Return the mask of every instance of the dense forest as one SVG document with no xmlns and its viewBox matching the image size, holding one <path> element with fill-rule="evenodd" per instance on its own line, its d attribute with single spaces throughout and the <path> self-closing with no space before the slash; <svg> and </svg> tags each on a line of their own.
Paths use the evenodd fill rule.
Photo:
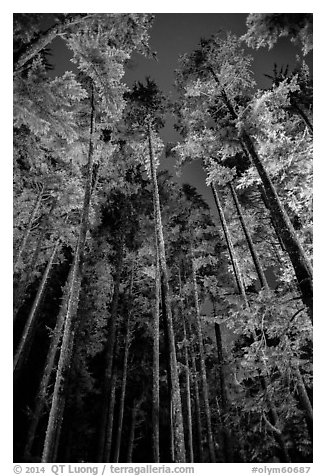
<svg viewBox="0 0 326 476">
<path fill-rule="evenodd" d="M 305 59 L 312 48 L 312 14 L 248 14 L 246 35 L 240 37 L 222 31 L 201 40 L 193 50 L 181 56 L 175 72 L 174 97 L 167 97 L 151 77 L 128 88 L 123 75 L 135 52 L 157 61 L 149 43 L 154 14 L 54 14 L 52 25 L 44 29 L 44 14 L 14 14 L 14 130 L 13 134 L 14 200 L 14 370 L 14 460 L 20 462 L 312 462 L 312 131 L 312 77 Z M 270 89 L 256 88 L 250 52 L 263 47 L 273 48 L 281 36 L 297 44 L 298 55 L 293 69 L 270 65 Z M 176 179 L 160 165 L 167 158 L 174 161 L 179 175 L 187 164 L 199 160 L 214 200 L 214 211 L 194 186 Z M 72 54 L 72 70 L 55 77 L 51 73 L 51 43 L 59 36 Z M 173 115 L 180 141 L 167 143 L 159 136 L 168 115 Z"/>
</svg>

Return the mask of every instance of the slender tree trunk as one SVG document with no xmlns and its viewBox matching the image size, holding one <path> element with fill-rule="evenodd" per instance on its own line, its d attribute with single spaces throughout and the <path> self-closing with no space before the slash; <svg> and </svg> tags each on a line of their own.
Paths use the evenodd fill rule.
<svg viewBox="0 0 326 476">
<path fill-rule="evenodd" d="M 307 306 L 311 320 L 313 320 L 313 274 L 311 264 L 307 257 L 297 236 L 290 220 L 279 198 L 275 188 L 264 165 L 260 159 L 256 151 L 252 140 L 248 133 L 244 131 L 240 137 L 242 144 L 247 151 L 253 164 L 256 168 L 262 182 L 268 203 L 268 207 L 272 215 L 294 269 L 295 273 L 302 296 L 303 303 Z M 230 114 L 233 120 L 237 120 L 238 116 L 224 90 L 222 88 L 221 93 L 222 99 Z M 219 80 L 211 66 L 209 69 L 218 85 L 220 86 Z"/>
<path fill-rule="evenodd" d="M 186 392 L 187 414 L 188 438 L 189 460 L 190 464 L 194 462 L 193 439 L 192 409 L 191 404 L 191 395 L 190 372 L 189 358 L 188 345 L 188 341 L 186 325 L 185 316 L 185 311 L 184 306 L 181 275 L 180 266 L 179 268 L 179 293 L 181 305 L 181 317 L 183 325 L 183 329 L 184 339 L 185 344 L 184 351 L 186 379 Z"/>
<path fill-rule="evenodd" d="M 56 439 L 60 435 L 62 420 L 66 397 L 65 391 L 65 382 L 69 372 L 71 361 L 74 339 L 75 315 L 77 311 L 82 273 L 82 265 L 88 227 L 91 193 L 93 158 L 93 141 L 94 119 L 94 95 L 92 86 L 91 105 L 90 132 L 87 171 L 83 209 L 76 251 L 74 258 L 71 284 L 66 314 L 59 360 L 56 377 L 44 446 L 42 458 L 42 462 L 52 462 L 53 456 L 53 451 Z"/>
<path fill-rule="evenodd" d="M 212 187 L 216 204 L 219 211 L 221 210 L 220 216 L 222 221 L 223 219 L 224 224 L 223 228 L 226 240 L 228 243 L 228 247 L 232 263 L 234 263 L 233 269 L 235 274 L 237 273 L 238 277 L 236 279 L 239 293 L 243 296 L 247 308 L 249 309 L 249 303 L 246 294 L 241 275 L 235 259 L 234 258 L 234 253 L 232 241 L 230 236 L 228 230 L 225 218 L 223 212 L 216 190 Z M 284 439 L 282 435 L 277 437 L 277 441 L 281 448 L 281 450 L 284 454 L 285 459 L 289 456 L 286 452 L 286 447 L 284 447 Z M 253 336 L 254 340 L 257 340 L 257 335 L 255 329 L 253 329 Z M 274 406 L 275 414 L 276 416 L 277 414 Z M 265 388 L 268 386 L 265 382 Z"/>
<path fill-rule="evenodd" d="M 54 246 L 49 260 L 45 270 L 32 307 L 25 325 L 23 333 L 14 358 L 14 374 L 17 375 L 21 369 L 28 356 L 28 352 L 31 346 L 32 340 L 34 336 L 35 332 L 36 320 L 38 310 L 46 287 L 46 283 L 48 279 L 61 239 L 59 238 L 56 242 Z"/>
<path fill-rule="evenodd" d="M 127 313 L 126 332 L 124 352 L 123 366 L 123 370 L 121 388 L 120 402 L 119 407 L 118 420 L 116 441 L 114 457 L 114 462 L 118 463 L 119 460 L 121 441 L 123 422 L 124 412 L 125 398 L 127 379 L 128 362 L 130 342 L 130 310 L 128 309 Z M 133 286 L 133 282 L 134 266 L 132 269 L 130 288 L 129 295 L 129 302 L 131 302 L 132 290 Z"/>
<path fill-rule="evenodd" d="M 197 441 L 198 456 L 199 462 L 203 462 L 202 429 L 201 419 L 200 404 L 200 399 L 198 381 L 198 373 L 197 373 L 195 357 L 193 351 L 191 353 L 192 372 L 193 376 L 192 380 L 194 388 L 195 406 L 196 423 Z"/>
<path fill-rule="evenodd" d="M 159 253 L 157 239 L 156 240 L 156 263 L 155 286 L 155 304 L 153 324 L 153 371 L 152 404 L 152 415 L 153 437 L 153 462 L 157 463 L 160 462 L 159 430 L 160 397 L 159 392 L 159 329 L 160 307 L 160 285 L 161 287 L 160 270 Z"/>
<path fill-rule="evenodd" d="M 213 194 L 215 202 L 219 215 L 228 249 L 231 262 L 234 273 L 234 276 L 240 293 L 246 305 L 248 305 L 248 302 L 245 289 L 242 278 L 238 263 L 236 258 L 234 249 L 232 241 L 223 210 L 215 185 L 211 184 L 211 187 Z"/>
<path fill-rule="evenodd" d="M 189 360 L 187 339 L 187 335 L 184 317 L 182 313 L 183 322 L 183 326 L 185 345 L 185 350 L 186 384 L 186 392 L 187 412 L 188 434 L 189 461 L 190 463 L 194 463 L 193 439 L 192 411 L 191 402 L 191 396 L 190 375 Z"/>
<path fill-rule="evenodd" d="M 170 413 L 169 411 L 170 418 L 170 422 L 171 446 L 171 462 L 175 462 L 175 449 L 174 432 L 174 428 L 173 413 L 174 415 L 173 408 L 173 402 L 171 398 L 170 400 Z"/>
<path fill-rule="evenodd" d="M 210 407 L 209 402 L 209 394 L 207 378 L 206 372 L 205 355 L 202 332 L 199 302 L 197 283 L 196 271 L 195 267 L 193 250 L 191 246 L 191 255 L 192 277 L 194 293 L 195 304 L 196 314 L 196 331 L 198 340 L 199 352 L 200 369 L 202 384 L 204 404 L 207 429 L 208 442 L 210 458 L 211 462 L 214 463 L 216 462 L 215 452 L 215 448 L 212 430 L 211 417 Z"/>
<path fill-rule="evenodd" d="M 76 266 L 73 266 L 72 282 L 68 299 L 66 312 L 64 316 L 64 325 L 62 341 L 54 388 L 46 433 L 42 457 L 42 462 L 56 462 L 56 452 L 61 431 L 63 414 L 65 406 L 66 398 L 67 380 L 69 376 L 72 358 L 74 339 L 75 335 L 74 322 L 73 318 L 77 311 L 78 304 L 77 293 L 79 294 L 81 281 L 81 277 L 77 275 L 77 271 Z"/>
<path fill-rule="evenodd" d="M 164 291 L 161 296 L 165 298 L 165 303 L 169 345 L 169 351 L 171 358 L 172 399 L 174 436 L 175 454 L 175 462 L 185 462 L 185 448 L 182 411 L 180 391 L 174 335 L 172 314 L 166 262 L 165 253 L 165 249 L 161 217 L 159 196 L 152 144 L 152 135 L 151 126 L 149 123 L 148 128 L 148 136 L 151 174 L 153 187 L 153 194 L 155 217 L 155 225 L 157 236 L 160 259 L 160 264 L 162 275 L 162 287 Z"/>
<path fill-rule="evenodd" d="M 260 195 L 264 204 L 266 208 L 269 212 L 269 217 L 272 228 L 274 231 L 278 242 L 283 252 L 286 253 L 286 249 L 283 242 L 278 229 L 271 213 L 270 214 L 269 204 L 263 187 L 262 184 L 259 188 L 260 192 Z"/>
<path fill-rule="evenodd" d="M 14 305 L 13 308 L 13 320 L 15 324 L 17 315 L 26 297 L 26 292 L 30 283 L 32 274 L 35 268 L 37 261 L 41 248 L 45 234 L 45 230 L 42 230 L 42 233 L 40 233 L 38 238 L 36 247 L 33 254 L 30 265 L 29 264 L 27 274 L 25 280 L 20 279 L 17 285 L 14 281 L 13 298 Z"/>
<path fill-rule="evenodd" d="M 281 451 L 283 461 L 281 462 L 291 463 L 291 459 L 286 445 L 284 437 L 281 430 L 277 427 L 279 420 L 277 412 L 275 406 L 266 393 L 266 397 L 270 408 L 270 413 L 271 423 L 266 417 L 265 420 L 269 428 L 273 431 L 275 439 L 278 443 Z M 262 386 L 266 391 L 266 383 L 265 379 L 262 379 Z"/>
<path fill-rule="evenodd" d="M 38 258 L 44 238 L 45 232 L 44 230 L 43 233 L 39 235 L 38 242 L 32 257 L 31 263 L 29 266 L 28 272 L 25 281 L 22 280 L 19 282 L 17 288 L 15 285 L 14 294 L 14 301 L 13 320 L 15 324 L 15 322 L 19 311 L 26 298 L 26 293 L 29 285 L 31 281 L 32 274 L 35 269 Z"/>
<path fill-rule="evenodd" d="M 17 287 L 14 291 L 14 308 L 13 317 L 15 322 L 19 311 L 26 298 L 26 293 L 28 289 L 29 285 L 31 281 L 32 275 L 35 269 L 46 233 L 49 231 L 48 222 L 49 217 L 52 213 L 55 208 L 57 201 L 55 200 L 46 216 L 42 219 L 41 231 L 38 237 L 37 242 L 28 270 L 25 281 L 20 281 Z M 68 217 L 67 213 L 65 220 L 66 221 Z"/>
<path fill-rule="evenodd" d="M 14 75 L 21 71 L 25 64 L 33 58 L 45 48 L 58 36 L 65 32 L 69 27 L 81 22 L 91 16 L 84 14 L 75 14 L 67 16 L 62 22 L 59 22 L 40 35 L 35 41 L 32 41 L 26 51 L 21 54 L 17 60 L 14 65 Z"/>
<path fill-rule="evenodd" d="M 110 400 L 108 412 L 108 418 L 106 430 L 104 452 L 104 462 L 110 462 L 111 453 L 112 449 L 112 436 L 113 432 L 114 410 L 115 405 L 116 385 L 117 375 L 115 370 L 113 370 L 112 378 L 110 388 Z"/>
<path fill-rule="evenodd" d="M 116 340 L 116 332 L 118 312 L 119 297 L 119 293 L 123 264 L 124 242 L 124 233 L 123 231 L 118 244 L 117 259 L 117 265 L 113 295 L 111 309 L 111 315 L 108 324 L 108 335 L 105 354 L 105 371 L 103 379 L 103 384 L 102 395 L 103 399 L 102 404 L 102 409 L 99 429 L 98 456 L 98 462 L 104 462 L 105 455 L 106 437 L 108 433 L 109 418 L 109 406 L 111 390 L 112 368 L 113 370 L 114 351 Z"/>
<path fill-rule="evenodd" d="M 165 290 L 162 284 L 162 278 L 161 281 L 161 295 L 162 317 L 162 323 L 164 338 L 164 355 L 166 367 L 167 375 L 168 401 L 168 407 L 169 421 L 172 422 L 172 406 L 170 403 L 172 400 L 172 379 L 171 374 L 172 364 L 171 357 L 169 349 L 169 338 L 168 325 L 167 314 L 165 304 L 166 300 L 165 295 Z M 174 444 L 173 427 L 169 424 L 169 435 L 168 433 L 169 440 L 167 444 L 169 451 L 169 460 L 171 463 L 174 459 Z"/>
<path fill-rule="evenodd" d="M 296 101 L 292 99 L 291 103 L 291 107 L 292 105 L 294 111 L 302 118 L 311 134 L 312 136 L 313 132 L 313 126 L 307 115 L 305 113 L 299 106 Z"/>
<path fill-rule="evenodd" d="M 267 289 L 269 288 L 267 280 L 263 269 L 258 255 L 251 237 L 250 231 L 249 230 L 244 219 L 240 204 L 234 187 L 230 181 L 229 186 L 231 193 L 237 212 L 242 228 L 246 238 L 247 242 L 256 270 L 261 286 Z"/>
<path fill-rule="evenodd" d="M 62 332 L 64 325 L 64 320 L 67 310 L 69 296 L 68 291 L 71 285 L 73 271 L 73 267 L 72 265 L 67 281 L 66 288 L 64 292 L 64 300 L 61 307 L 53 333 L 48 351 L 42 376 L 35 402 L 35 407 L 33 412 L 30 426 L 28 431 L 24 453 L 25 455 L 25 459 L 30 459 L 31 450 L 35 438 L 35 434 L 44 410 L 46 403 L 51 376 L 54 369 L 56 355 L 58 350 L 59 344 L 62 337 Z"/>
<path fill-rule="evenodd" d="M 224 373 L 224 362 L 221 332 L 219 324 L 215 322 L 215 332 L 217 348 L 218 362 L 218 372 L 220 392 L 221 402 L 221 420 L 223 427 L 223 434 L 224 450 L 225 458 L 226 462 L 233 462 L 234 458 L 233 451 L 232 436 L 230 432 L 226 427 L 225 420 L 228 411 L 229 403 L 227 395 L 226 388 Z M 213 299 L 213 306 L 215 309 L 214 301 Z"/>
<path fill-rule="evenodd" d="M 311 265 L 296 235 L 295 231 L 289 218 L 279 198 L 275 188 L 267 172 L 256 151 L 251 137 L 245 132 L 243 132 L 241 138 L 244 145 L 250 156 L 252 163 L 256 168 L 263 184 L 269 209 L 272 215 L 294 269 L 300 290 L 302 294 L 302 301 L 308 308 L 311 321 L 313 320 L 313 274 Z M 233 119 L 237 119 L 237 115 L 227 97 L 224 91 L 224 101 L 228 108 Z"/>
<path fill-rule="evenodd" d="M 127 456 L 126 460 L 128 463 L 133 461 L 132 460 L 132 456 L 134 447 L 135 433 L 136 426 L 137 420 L 137 414 L 140 406 L 142 402 L 142 400 L 140 400 L 134 399 L 133 404 L 131 416 L 130 430 L 129 435 L 127 450 Z"/>
<path fill-rule="evenodd" d="M 295 366 L 294 370 L 294 374 L 296 378 L 296 382 L 299 399 L 304 410 L 305 416 L 309 434 L 312 439 L 313 435 L 313 411 L 311 403 L 307 393 L 306 389 L 300 370 L 298 366 Z"/>
<path fill-rule="evenodd" d="M 37 196 L 35 203 L 34 203 L 32 212 L 30 216 L 29 221 L 25 230 L 24 234 L 23 239 L 19 248 L 16 255 L 13 267 L 14 273 L 16 270 L 17 266 L 26 247 L 27 242 L 30 234 L 33 223 L 38 213 L 42 201 L 43 191 L 43 185 Z"/>
</svg>

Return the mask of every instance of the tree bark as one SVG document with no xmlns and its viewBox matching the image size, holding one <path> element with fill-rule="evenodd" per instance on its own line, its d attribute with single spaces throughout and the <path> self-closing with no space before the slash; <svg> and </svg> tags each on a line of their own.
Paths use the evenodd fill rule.
<svg viewBox="0 0 326 476">
<path fill-rule="evenodd" d="M 126 332 L 124 352 L 123 366 L 123 370 L 121 388 L 120 402 L 119 407 L 118 420 L 116 441 L 114 457 L 114 462 L 118 463 L 119 460 L 121 441 L 123 422 L 124 412 L 125 398 L 127 379 L 128 362 L 130 342 L 130 312 L 129 308 L 127 312 Z M 131 272 L 131 280 L 129 294 L 129 302 L 131 302 L 132 291 L 133 287 L 133 282 L 134 266 Z"/>
<path fill-rule="evenodd" d="M 89 214 L 91 198 L 91 192 L 93 161 L 93 149 L 94 111 L 94 95 L 92 86 L 91 103 L 90 133 L 87 170 L 83 208 L 79 233 L 76 250 L 73 262 L 71 286 L 68 292 L 69 296 L 66 314 L 59 360 L 48 423 L 42 457 L 42 462 L 52 462 L 55 455 L 53 453 L 56 439 L 59 437 L 62 423 L 62 417 L 66 400 L 65 387 L 66 380 L 70 369 L 72 353 L 74 341 L 75 316 L 77 311 L 82 273 L 82 267 L 84 251 L 89 223 Z"/>
<path fill-rule="evenodd" d="M 80 290 L 81 276 L 77 274 L 78 268 L 76 265 L 76 258 L 73 267 L 72 279 L 66 311 L 64 317 L 64 323 L 63 336 L 60 353 L 54 388 L 45 439 L 42 457 L 42 462 L 56 462 L 56 450 L 58 446 L 58 440 L 60 436 L 62 421 L 66 398 L 67 379 L 69 375 L 72 358 L 73 348 L 75 333 L 75 326 L 74 317 L 77 311 L 78 303 L 77 297 Z"/>
<path fill-rule="evenodd" d="M 153 462 L 157 463 L 160 462 L 159 430 L 160 399 L 159 390 L 159 330 L 160 308 L 160 285 L 161 287 L 160 270 L 159 253 L 157 239 L 156 240 L 156 264 L 155 287 L 155 304 L 153 324 L 153 369 L 152 404 L 152 415 L 153 437 Z"/>
<path fill-rule="evenodd" d="M 102 409 L 99 429 L 98 452 L 98 462 L 104 462 L 105 457 L 106 435 L 108 434 L 109 416 L 109 409 L 111 389 L 112 369 L 113 369 L 114 351 L 116 340 L 116 333 L 119 299 L 119 293 L 123 264 L 124 242 L 123 232 L 118 244 L 117 259 L 117 265 L 113 295 L 111 309 L 111 315 L 108 324 L 108 335 L 105 354 L 105 372 L 103 378 L 103 384 L 102 395 L 103 399 L 102 404 Z"/>
<path fill-rule="evenodd" d="M 13 320 L 15 324 L 18 313 L 24 302 L 26 298 L 26 293 L 28 289 L 29 285 L 31 281 L 32 273 L 34 272 L 44 238 L 46 231 L 47 230 L 43 229 L 38 238 L 36 247 L 31 260 L 25 280 L 21 280 L 18 284 L 18 286 L 14 288 L 14 301 Z"/>
<path fill-rule="evenodd" d="M 270 214 L 269 204 L 263 186 L 259 187 L 261 197 L 264 204 L 269 213 L 270 222 L 275 233 L 278 242 L 282 251 L 282 252 L 286 253 L 286 249 L 283 242 L 278 229 L 271 213 Z"/>
<path fill-rule="evenodd" d="M 200 371 L 201 377 L 203 394 L 207 431 L 208 443 L 209 449 L 210 459 L 212 463 L 216 462 L 214 439 L 213 438 L 211 419 L 211 415 L 209 401 L 209 394 L 207 378 L 206 372 L 205 355 L 202 332 L 200 312 L 198 292 L 197 283 L 196 271 L 195 267 L 193 250 L 190 244 L 191 248 L 190 252 L 191 254 L 192 277 L 193 285 L 194 295 L 196 314 L 196 321 L 195 319 L 196 331 L 198 340 L 199 352 Z"/>
<path fill-rule="evenodd" d="M 113 432 L 114 410 L 115 405 L 116 385 L 117 375 L 115 370 L 113 368 L 113 371 L 110 388 L 110 399 L 108 411 L 108 416 L 106 428 L 105 442 L 104 449 L 104 453 L 103 458 L 104 462 L 110 462 L 111 453 L 112 449 L 112 436 Z"/>
<path fill-rule="evenodd" d="M 186 382 L 186 393 L 187 415 L 188 437 L 189 463 L 194 463 L 193 438 L 192 410 L 191 403 L 191 396 L 190 373 L 189 356 L 188 349 L 188 345 L 186 325 L 185 316 L 185 312 L 183 299 L 182 284 L 180 268 L 179 269 L 179 293 L 181 305 L 181 317 L 183 325 L 184 343 L 185 362 Z"/>
<path fill-rule="evenodd" d="M 137 420 L 137 414 L 142 402 L 142 399 L 138 400 L 134 398 L 131 416 L 130 430 L 129 435 L 127 450 L 127 455 L 126 462 L 132 462 L 132 456 L 134 447 L 135 433 L 136 426 Z"/>
<path fill-rule="evenodd" d="M 237 212 L 243 231 L 245 235 L 250 252 L 252 257 L 261 286 L 267 288 L 268 290 L 269 286 L 263 269 L 258 255 L 253 242 L 251 236 L 250 232 L 246 224 L 236 192 L 232 183 L 230 181 L 229 186 L 231 193 Z"/>
<path fill-rule="evenodd" d="M 221 420 L 223 427 L 223 433 L 224 453 L 226 462 L 233 462 L 234 457 L 233 452 L 233 445 L 232 443 L 233 439 L 230 431 L 226 428 L 225 419 L 227 415 L 229 404 L 226 388 L 224 373 L 224 360 L 221 333 L 220 327 L 218 323 L 215 323 L 215 332 L 217 349 L 218 361 L 218 372 L 221 402 Z M 213 302 L 213 307 L 215 308 L 214 304 L 214 299 Z M 214 310 L 215 315 L 215 309 Z"/>
<path fill-rule="evenodd" d="M 194 463 L 193 439 L 193 430 L 192 417 L 191 396 L 190 375 L 189 360 L 187 339 L 187 335 L 185 323 L 184 319 L 184 315 L 182 315 L 183 321 L 183 326 L 185 345 L 185 353 L 186 387 L 186 392 L 187 412 L 188 434 L 189 461 L 190 463 Z"/>
<path fill-rule="evenodd" d="M 27 358 L 35 332 L 35 328 L 37 321 L 36 319 L 40 304 L 45 291 L 47 281 L 56 255 L 58 250 L 61 239 L 59 238 L 54 245 L 51 255 L 45 270 L 39 287 L 26 323 L 24 329 L 19 345 L 15 354 L 13 368 L 14 366 L 14 374 L 17 376 Z"/>
<path fill-rule="evenodd" d="M 20 281 L 17 287 L 14 291 L 14 307 L 13 318 L 15 323 L 18 313 L 26 298 L 26 293 L 28 289 L 34 271 L 38 260 L 41 249 L 46 233 L 49 231 L 48 220 L 56 206 L 57 201 L 55 200 L 47 214 L 43 217 L 41 227 L 41 231 L 38 237 L 36 246 L 29 265 L 25 281 Z M 68 213 L 65 218 L 64 223 L 67 221 Z"/>
<path fill-rule="evenodd" d="M 312 405 L 308 396 L 306 389 L 300 370 L 298 366 L 295 366 L 294 371 L 299 399 L 304 410 L 305 416 L 306 421 L 310 437 L 313 438 L 313 412 Z"/>
<path fill-rule="evenodd" d="M 312 136 L 313 132 L 313 126 L 308 117 L 305 113 L 293 98 L 291 101 L 291 106 L 292 106 L 294 111 L 302 118 L 308 128 L 308 129 Z"/>
<path fill-rule="evenodd" d="M 273 219 L 292 263 L 302 296 L 302 301 L 307 307 L 311 321 L 313 321 L 313 277 L 312 266 L 305 253 L 300 242 L 297 237 L 292 224 L 281 202 L 274 186 L 265 168 L 256 151 L 252 139 L 246 131 L 242 131 L 240 138 L 241 144 L 250 156 L 251 161 L 256 168 L 262 182 L 268 203 L 268 207 L 273 217 Z M 239 118 L 224 89 L 222 87 L 221 92 L 221 97 L 231 116 L 232 120 L 236 121 Z M 208 70 L 211 72 L 216 83 L 220 86 L 219 80 L 211 66 Z"/>
<path fill-rule="evenodd" d="M 174 335 L 172 314 L 166 262 L 165 253 L 165 249 L 161 217 L 159 196 L 152 144 L 152 136 L 151 125 L 149 122 L 148 127 L 148 138 L 150 161 L 151 175 L 152 179 L 155 219 L 155 223 L 160 259 L 160 265 L 162 276 L 162 287 L 164 291 L 161 296 L 165 298 L 165 303 L 167 324 L 169 345 L 169 351 L 171 358 L 172 401 L 173 413 L 174 442 L 175 448 L 175 462 L 185 462 L 185 448 L 182 411 L 180 391 Z"/>
<path fill-rule="evenodd" d="M 202 434 L 201 414 L 200 409 L 200 399 L 198 381 L 198 375 L 196 367 L 196 363 L 194 353 L 192 349 L 191 353 L 192 373 L 193 377 L 192 378 L 194 388 L 195 406 L 196 424 L 197 440 L 197 444 L 198 456 L 199 462 L 203 462 L 203 457 Z"/>
<path fill-rule="evenodd" d="M 169 338 L 168 325 L 167 314 L 165 304 L 166 300 L 165 295 L 165 290 L 162 283 L 162 278 L 161 280 L 161 297 L 163 333 L 164 335 L 164 357 L 166 366 L 167 376 L 168 402 L 168 408 L 169 422 L 173 421 L 172 420 L 172 406 L 170 403 L 172 400 L 172 379 L 171 375 L 172 369 L 172 363 L 169 347 Z M 169 432 L 168 436 L 169 440 L 167 444 L 169 449 L 169 460 L 170 462 L 174 461 L 174 444 L 173 427 L 170 423 L 169 428 Z"/>
<path fill-rule="evenodd" d="M 62 332 L 64 325 L 64 318 L 66 314 L 68 303 L 68 292 L 67 292 L 71 285 L 73 268 L 72 266 L 67 280 L 66 289 L 64 293 L 64 300 L 61 307 L 53 333 L 47 355 L 41 381 L 35 401 L 35 405 L 30 425 L 28 431 L 24 453 L 25 455 L 25 459 L 30 459 L 31 453 L 36 431 L 43 413 L 46 403 L 51 376 L 54 369 L 55 360 L 61 338 L 62 338 Z"/>
<path fill-rule="evenodd" d="M 38 194 L 35 202 L 33 206 L 33 209 L 31 214 L 26 228 L 24 234 L 22 242 L 19 248 L 16 256 L 15 259 L 13 267 L 14 272 L 15 272 L 18 264 L 25 249 L 31 230 L 34 221 L 38 213 L 42 201 L 43 191 L 43 186 L 42 186 Z"/>
</svg>

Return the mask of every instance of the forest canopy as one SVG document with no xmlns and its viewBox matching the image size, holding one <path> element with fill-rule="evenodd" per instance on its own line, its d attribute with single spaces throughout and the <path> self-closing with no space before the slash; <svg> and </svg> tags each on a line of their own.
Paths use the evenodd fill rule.
<svg viewBox="0 0 326 476">
<path fill-rule="evenodd" d="M 159 63 L 160 54 L 151 48 L 151 33 L 155 27 L 155 15 L 147 13 L 90 13 L 52 14 L 16 13 L 13 17 L 14 90 L 13 159 L 14 228 L 13 232 L 14 404 L 14 462 L 112 462 L 239 463 L 268 462 L 303 463 L 312 461 L 312 335 L 313 313 L 312 232 L 312 155 L 313 151 L 312 78 L 307 59 L 312 49 L 312 14 L 248 14 L 244 36 L 222 31 L 200 39 L 191 51 L 181 54 L 174 76 L 173 94 L 167 95 L 150 76 L 127 86 L 124 75 L 137 54 Z M 292 67 L 271 64 L 266 73 L 271 87 L 258 89 L 252 65 L 255 49 L 272 48 L 285 37 L 298 48 Z M 209 205 L 195 186 L 181 180 L 186 165 L 199 163 L 214 203 Z M 52 43 L 60 37 L 71 57 L 71 69 L 59 75 L 53 74 Z M 162 129 L 172 115 L 178 140 L 163 140 Z M 164 168 L 165 161 L 173 160 L 180 180 Z"/>
</svg>

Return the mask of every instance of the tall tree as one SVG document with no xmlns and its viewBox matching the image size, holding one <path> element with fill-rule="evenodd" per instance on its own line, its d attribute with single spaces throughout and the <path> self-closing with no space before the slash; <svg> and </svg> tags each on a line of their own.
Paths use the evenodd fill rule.
<svg viewBox="0 0 326 476">
<path fill-rule="evenodd" d="M 185 450 L 183 422 L 179 381 L 172 313 L 165 250 L 160 204 L 156 172 L 157 163 L 154 154 L 155 142 L 154 144 L 153 129 L 156 130 L 164 123 L 161 115 L 164 107 L 162 95 L 159 92 L 156 85 L 151 80 L 147 79 L 147 85 L 136 84 L 130 96 L 135 105 L 132 110 L 132 103 L 129 113 L 129 121 L 136 120 L 139 125 L 140 129 L 147 139 L 148 143 L 149 162 L 148 169 L 152 182 L 155 225 L 155 229 L 159 253 L 161 275 L 162 297 L 164 304 L 167 331 L 168 347 L 170 358 L 171 386 L 171 402 L 173 414 L 173 435 L 175 451 L 175 458 L 176 462 L 185 462 Z"/>
<path fill-rule="evenodd" d="M 215 139 L 222 149 L 222 155 L 231 148 L 245 150 L 257 171 L 263 185 L 267 200 L 269 209 L 272 215 L 292 264 L 303 301 L 308 308 L 312 319 L 312 267 L 272 181 L 264 162 L 257 152 L 255 141 L 251 135 L 243 113 L 248 102 L 246 98 L 250 93 L 253 82 L 249 69 L 250 59 L 239 47 L 239 40 L 234 36 L 228 34 L 225 40 L 217 35 L 208 40 L 201 40 L 200 46 L 192 54 L 184 55 L 181 61 L 181 68 L 178 73 L 178 81 L 186 96 L 196 98 L 205 96 L 205 105 L 201 103 L 201 108 L 205 108 L 209 116 L 215 120 L 220 129 L 214 131 Z M 207 118 L 207 113 L 203 112 L 202 124 Z M 191 117 L 186 120 L 190 124 Z M 226 114 L 221 114 L 222 109 Z"/>
</svg>

